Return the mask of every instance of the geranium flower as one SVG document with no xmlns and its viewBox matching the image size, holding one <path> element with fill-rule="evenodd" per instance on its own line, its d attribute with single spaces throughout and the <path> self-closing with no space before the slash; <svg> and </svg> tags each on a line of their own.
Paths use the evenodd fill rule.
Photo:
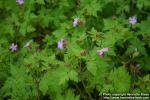
<svg viewBox="0 0 150 100">
<path fill-rule="evenodd" d="M 32 41 L 31 39 L 30 41 L 25 44 L 23 48 L 28 47 L 29 47 Z"/>
<path fill-rule="evenodd" d="M 130 17 L 129 16 L 128 22 L 129 20 L 129 23 L 133 24 L 137 23 L 137 18 L 134 16 Z"/>
<path fill-rule="evenodd" d="M 79 19 L 80 18 L 75 18 L 73 22 L 73 26 L 76 27 L 78 25 Z"/>
<path fill-rule="evenodd" d="M 100 56 L 104 55 L 104 53 L 108 51 L 108 48 L 103 48 L 99 50 L 97 50 L 97 51 Z"/>
<path fill-rule="evenodd" d="M 24 0 L 16 0 L 16 2 L 20 5 L 24 4 Z"/>
<path fill-rule="evenodd" d="M 12 52 L 16 51 L 17 47 L 17 44 L 12 43 L 10 47 L 10 48 Z"/>
<path fill-rule="evenodd" d="M 62 49 L 63 49 L 64 41 L 64 39 L 60 39 L 62 40 L 58 41 L 57 48 Z"/>
</svg>

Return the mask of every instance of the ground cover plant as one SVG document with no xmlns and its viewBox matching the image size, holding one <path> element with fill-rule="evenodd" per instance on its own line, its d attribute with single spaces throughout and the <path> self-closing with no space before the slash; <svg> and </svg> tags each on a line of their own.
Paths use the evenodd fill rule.
<svg viewBox="0 0 150 100">
<path fill-rule="evenodd" d="M 102 100 L 102 93 L 150 93 L 150 79 L 149 75 L 150 69 L 150 0 L 0 0 L 0 99 L 5 100 Z"/>
</svg>

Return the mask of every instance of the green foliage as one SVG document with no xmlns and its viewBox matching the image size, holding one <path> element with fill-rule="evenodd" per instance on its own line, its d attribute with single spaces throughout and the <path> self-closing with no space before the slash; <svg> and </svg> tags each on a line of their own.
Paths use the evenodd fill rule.
<svg viewBox="0 0 150 100">
<path fill-rule="evenodd" d="M 129 92 L 130 86 L 130 79 L 131 79 L 130 75 L 129 75 L 124 67 L 119 67 L 118 69 L 114 69 L 114 71 L 111 71 L 109 76 L 108 79 L 110 82 L 111 80 L 111 85 L 112 85 L 110 89 L 111 92 Z"/>
<path fill-rule="evenodd" d="M 23 4 L 16 3 L 16 0 L 0 0 L 0 75 L 0 99 L 19 100 L 43 100 L 47 99 L 54 100 L 100 100 L 100 94 L 109 92 L 113 93 L 118 92 L 129 92 L 133 93 L 140 92 L 150 92 L 150 81 L 149 77 L 150 67 L 150 16 L 150 0 L 24 0 Z M 135 23 L 128 20 L 133 16 L 137 19 Z M 63 42 L 59 41 L 63 39 Z"/>
<path fill-rule="evenodd" d="M 36 95 L 36 91 L 34 86 L 32 77 L 28 75 L 25 71 L 25 69 L 21 67 L 19 68 L 20 67 L 11 66 L 11 77 L 7 77 L 9 78 L 5 81 L 4 87 L 2 88 L 2 92 L 4 97 L 9 97 L 11 99 L 16 100 L 23 99 L 21 100 L 26 100 L 35 96 Z"/>
<path fill-rule="evenodd" d="M 74 91 L 69 90 L 67 91 L 66 91 L 65 95 L 58 95 L 56 98 L 56 100 L 80 100 L 79 97 L 80 96 L 75 96 L 73 92 Z"/>
<path fill-rule="evenodd" d="M 78 77 L 76 71 L 72 70 L 70 72 L 67 68 L 63 67 L 59 67 L 61 68 L 54 69 L 49 71 L 45 74 L 41 80 L 39 85 L 39 89 L 42 91 L 43 95 L 48 94 L 54 94 L 52 95 L 53 99 L 57 97 L 59 95 L 64 92 L 64 89 L 68 88 L 66 87 L 67 83 L 69 80 L 69 79 L 73 81 L 78 82 Z M 66 96 L 73 96 L 73 94 L 66 94 Z M 70 97 L 66 97 L 64 98 L 68 98 Z"/>
</svg>

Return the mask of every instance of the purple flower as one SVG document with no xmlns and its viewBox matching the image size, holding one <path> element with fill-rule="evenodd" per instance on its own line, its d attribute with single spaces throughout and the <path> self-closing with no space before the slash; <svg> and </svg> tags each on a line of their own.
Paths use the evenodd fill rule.
<svg viewBox="0 0 150 100">
<path fill-rule="evenodd" d="M 17 47 L 17 44 L 12 43 L 10 47 L 10 48 L 12 52 L 16 51 Z"/>
<path fill-rule="evenodd" d="M 28 47 L 29 47 L 32 41 L 31 39 L 30 41 L 25 44 L 23 48 Z"/>
<path fill-rule="evenodd" d="M 62 49 L 63 49 L 64 41 L 64 39 L 62 39 L 59 41 L 58 42 L 57 48 Z"/>
<path fill-rule="evenodd" d="M 97 50 L 97 51 L 99 55 L 103 55 L 104 53 L 108 51 L 108 48 L 103 48 L 99 50 Z"/>
<path fill-rule="evenodd" d="M 79 18 L 75 18 L 73 22 L 73 26 L 76 27 L 79 21 Z"/>
<path fill-rule="evenodd" d="M 130 22 L 128 23 L 135 24 L 137 22 L 137 18 L 134 16 L 130 17 L 129 17 L 128 21 Z"/>
<path fill-rule="evenodd" d="M 24 0 L 16 0 L 16 2 L 20 5 L 22 5 L 24 2 Z"/>
</svg>

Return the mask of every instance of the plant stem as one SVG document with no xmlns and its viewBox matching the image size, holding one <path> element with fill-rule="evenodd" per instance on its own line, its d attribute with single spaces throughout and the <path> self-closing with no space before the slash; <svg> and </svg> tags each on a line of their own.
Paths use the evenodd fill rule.
<svg viewBox="0 0 150 100">
<path fill-rule="evenodd" d="M 81 97 L 83 97 L 85 100 L 84 94 L 82 94 L 82 92 L 80 88 L 79 88 L 77 84 L 75 84 L 75 85 L 77 89 L 80 93 Z"/>
<path fill-rule="evenodd" d="M 86 88 L 86 87 L 83 81 L 81 81 L 84 88 L 90 99 L 90 100 L 94 100 L 91 95 Z"/>
</svg>

